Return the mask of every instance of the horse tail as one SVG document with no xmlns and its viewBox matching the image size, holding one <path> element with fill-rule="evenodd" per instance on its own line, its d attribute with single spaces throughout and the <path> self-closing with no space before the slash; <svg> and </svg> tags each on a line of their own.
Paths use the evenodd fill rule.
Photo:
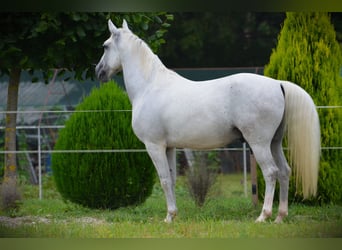
<svg viewBox="0 0 342 250">
<path fill-rule="evenodd" d="M 309 94 L 299 86 L 289 82 L 283 82 L 282 85 L 285 90 L 285 120 L 289 152 L 289 162 L 293 169 L 296 180 L 296 186 L 297 192 L 301 182 L 303 197 L 306 198 L 316 195 L 321 148 L 320 141 L 320 126 L 319 119 L 315 104 Z"/>
</svg>

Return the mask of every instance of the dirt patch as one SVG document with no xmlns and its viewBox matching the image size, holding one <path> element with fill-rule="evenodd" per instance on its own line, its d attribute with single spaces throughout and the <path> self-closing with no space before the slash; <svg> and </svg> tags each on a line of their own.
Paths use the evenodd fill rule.
<svg viewBox="0 0 342 250">
<path fill-rule="evenodd" d="M 5 226 L 14 228 L 20 226 L 24 224 L 29 225 L 34 225 L 38 223 L 46 223 L 46 224 L 50 223 L 50 219 L 44 217 L 26 216 L 21 217 L 17 217 L 11 218 L 13 217 L 0 216 L 0 225 L 4 225 Z"/>
<path fill-rule="evenodd" d="M 14 228 L 23 225 L 32 225 L 44 223 L 42 224 L 48 224 L 52 222 L 57 223 L 66 223 L 64 224 L 73 223 L 88 224 L 92 224 L 96 225 L 105 224 L 106 222 L 105 220 L 91 217 L 83 217 L 71 219 L 53 219 L 45 217 L 31 216 L 15 217 L 11 218 L 13 217 L 0 216 L 0 225 L 1 225 Z"/>
<path fill-rule="evenodd" d="M 101 219 L 90 217 L 83 217 L 79 218 L 77 218 L 76 217 L 75 222 L 77 222 L 84 224 L 90 224 L 99 225 L 107 223 L 106 221 Z"/>
</svg>

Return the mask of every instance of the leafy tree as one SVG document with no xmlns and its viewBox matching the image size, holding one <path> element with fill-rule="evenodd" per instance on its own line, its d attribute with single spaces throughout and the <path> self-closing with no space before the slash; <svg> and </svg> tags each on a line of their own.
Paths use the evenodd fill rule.
<svg viewBox="0 0 342 250">
<path fill-rule="evenodd" d="M 272 48 L 276 45 L 277 39 L 285 14 L 281 13 L 232 12 L 224 12 L 220 13 L 210 12 L 199 12 L 197 13 L 174 13 L 175 18 L 174 23 L 166 35 L 167 44 L 160 53 L 162 60 L 170 67 L 226 67 L 249 66 L 258 66 L 266 64 L 269 58 Z M 181 61 L 179 55 L 183 55 Z"/>
<path fill-rule="evenodd" d="M 340 75 L 340 71 L 342 64 L 342 55 L 341 48 L 336 39 L 336 34 L 333 26 L 330 21 L 330 16 L 326 13 L 287 13 L 285 22 L 279 37 L 278 45 L 271 55 L 270 61 L 265 70 L 265 74 L 272 77 L 293 82 L 301 86 L 312 96 L 317 106 L 328 106 L 341 105 L 342 101 L 342 79 Z M 338 203 L 342 202 L 342 188 L 340 184 L 342 177 L 342 173 L 340 169 L 342 164 L 341 152 L 338 150 L 322 150 L 321 160 L 318 184 L 318 196 L 315 201 L 326 203 Z M 322 147 L 327 147 L 342 146 L 342 141 L 341 133 L 342 129 L 342 109 L 318 109 L 321 127 L 321 141 Z M 301 199 L 301 194 L 295 193 L 294 186 L 294 179 L 292 177 L 290 187 L 290 194 L 293 198 L 297 198 Z"/>
<path fill-rule="evenodd" d="M 169 29 L 165 37 L 167 43 L 158 54 L 166 65 L 177 68 L 186 67 L 234 67 L 261 66 L 268 63 L 272 50 L 277 44 L 277 38 L 286 15 L 285 13 L 269 12 L 184 12 L 180 13 L 174 13 L 174 20 L 173 24 Z M 336 30 L 337 40 L 342 44 L 342 13 L 334 12 L 331 17 Z"/>
<path fill-rule="evenodd" d="M 52 74 L 54 68 L 60 69 L 60 76 L 67 70 L 73 71 L 76 79 L 80 80 L 94 76 L 94 67 L 102 53 L 102 44 L 109 34 L 107 30 L 107 19 L 111 18 L 115 23 L 121 23 L 124 17 L 137 33 L 150 43 L 151 47 L 156 50 L 164 42 L 163 37 L 173 16 L 165 13 L 79 13 L 1 13 L 0 22 L 0 74 L 9 76 L 7 111 L 15 111 L 6 114 L 5 151 L 16 151 L 15 139 L 16 135 L 16 115 L 19 83 L 21 70 L 27 70 L 33 75 L 34 70 L 42 70 L 46 83 Z M 5 154 L 4 178 L 2 186 L 3 207 L 13 207 L 19 198 L 16 182 L 16 154 Z M 31 79 L 36 82 L 39 79 Z"/>
</svg>

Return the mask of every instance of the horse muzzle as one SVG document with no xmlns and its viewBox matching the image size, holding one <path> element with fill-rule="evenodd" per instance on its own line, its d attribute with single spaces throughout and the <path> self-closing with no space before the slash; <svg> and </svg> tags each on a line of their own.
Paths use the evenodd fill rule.
<svg viewBox="0 0 342 250">
<path fill-rule="evenodd" d="M 101 64 L 98 64 L 95 69 L 95 72 L 97 77 L 101 82 L 105 82 L 109 81 L 112 75 L 116 74 L 121 71 L 122 71 L 122 69 L 121 67 L 114 70 L 109 71 L 108 69 Z"/>
<path fill-rule="evenodd" d="M 102 82 L 107 82 L 109 79 L 107 72 L 104 68 L 103 64 L 99 63 L 101 64 L 96 65 L 95 72 L 98 79 Z"/>
</svg>

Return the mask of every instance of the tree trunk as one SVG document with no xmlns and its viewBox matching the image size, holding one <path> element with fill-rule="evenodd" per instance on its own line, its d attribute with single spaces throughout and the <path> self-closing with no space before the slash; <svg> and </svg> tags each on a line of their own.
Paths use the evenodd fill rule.
<svg viewBox="0 0 342 250">
<path fill-rule="evenodd" d="M 17 114 L 16 114 L 18 103 L 18 93 L 20 77 L 21 70 L 17 68 L 11 69 L 8 88 L 7 103 L 7 111 L 10 112 L 6 114 L 5 142 L 5 151 L 11 151 L 5 154 L 5 161 L 4 176 L 3 183 L 1 189 L 2 205 L 4 209 L 9 208 L 16 207 L 17 201 L 21 199 L 20 193 L 18 189 L 17 182 L 17 168 L 16 153 L 13 152 L 16 151 L 16 122 Z"/>
</svg>

